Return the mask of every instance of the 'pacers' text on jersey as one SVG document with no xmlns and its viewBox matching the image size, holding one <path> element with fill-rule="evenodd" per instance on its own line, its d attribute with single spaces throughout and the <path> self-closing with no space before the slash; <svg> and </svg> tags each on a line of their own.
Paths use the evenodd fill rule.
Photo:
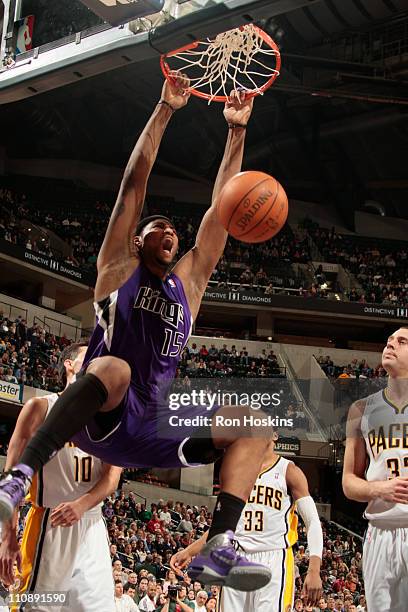
<svg viewBox="0 0 408 612">
<path fill-rule="evenodd" d="M 385 480 L 397 477 L 408 477 L 408 406 L 400 409 L 387 398 L 386 390 L 382 390 L 364 399 L 365 407 L 361 420 L 361 432 L 365 441 L 369 463 L 366 473 L 367 481 Z M 408 506 L 403 504 L 387 502 L 378 498 L 369 502 L 364 515 L 371 523 L 389 527 L 398 526 L 408 527 Z"/>
<path fill-rule="evenodd" d="M 294 503 L 287 490 L 286 477 L 286 471 L 290 461 L 283 457 L 279 457 L 274 464 L 260 473 L 242 513 L 235 533 L 237 540 L 247 553 L 284 549 L 291 547 L 297 540 L 297 527 L 298 519 Z"/>
<path fill-rule="evenodd" d="M 97 324 L 90 341 L 84 364 L 88 364 L 96 356 L 111 355 L 124 359 L 131 367 L 131 382 L 137 388 L 141 398 L 147 401 L 155 398 L 173 377 L 182 351 L 191 333 L 192 318 L 181 281 L 175 274 L 171 273 L 163 281 L 152 273 L 141 263 L 132 275 L 121 288 L 109 295 L 106 299 L 94 304 L 96 313 Z"/>
</svg>

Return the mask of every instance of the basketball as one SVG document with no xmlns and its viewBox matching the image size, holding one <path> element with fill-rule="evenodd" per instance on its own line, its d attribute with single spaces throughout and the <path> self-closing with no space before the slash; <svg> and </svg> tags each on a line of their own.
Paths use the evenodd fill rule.
<svg viewBox="0 0 408 612">
<path fill-rule="evenodd" d="M 283 188 L 275 178 L 265 173 L 257 171 L 246 171 L 237 174 L 228 181 L 221 192 L 217 206 L 217 211 L 220 222 L 231 236 L 241 241 L 249 243 L 255 243 L 267 241 L 277 234 L 285 224 L 288 213 L 288 198 Z"/>
</svg>

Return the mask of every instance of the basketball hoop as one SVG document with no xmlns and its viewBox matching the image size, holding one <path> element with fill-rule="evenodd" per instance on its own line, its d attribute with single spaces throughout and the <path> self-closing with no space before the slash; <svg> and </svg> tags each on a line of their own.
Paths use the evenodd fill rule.
<svg viewBox="0 0 408 612">
<path fill-rule="evenodd" d="M 175 71 L 186 74 L 190 81 L 190 92 L 194 95 L 211 101 L 224 102 L 229 98 L 231 90 L 245 90 L 248 98 L 263 94 L 273 83 L 280 73 L 281 59 L 279 48 L 269 35 L 260 28 L 251 23 L 219 34 L 215 38 L 202 41 L 196 41 L 161 56 L 161 68 L 165 77 L 171 81 L 171 74 Z"/>
</svg>

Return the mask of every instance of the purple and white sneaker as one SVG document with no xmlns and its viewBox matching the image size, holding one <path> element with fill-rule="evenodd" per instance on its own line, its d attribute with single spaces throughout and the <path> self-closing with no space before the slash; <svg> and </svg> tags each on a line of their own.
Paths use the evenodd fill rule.
<svg viewBox="0 0 408 612">
<path fill-rule="evenodd" d="M 31 484 L 33 474 L 33 470 L 25 464 L 17 464 L 15 467 L 5 473 L 3 477 L 0 481 L 0 522 L 9 520 L 12 516 L 14 509 L 18 507 L 20 503 L 24 498 Z"/>
<path fill-rule="evenodd" d="M 253 591 L 261 588 L 268 584 L 271 578 L 271 570 L 262 565 L 248 561 L 245 557 L 238 555 L 233 545 L 234 534 L 231 530 L 225 533 L 214 536 L 204 547 L 199 555 L 194 558 L 187 571 L 190 578 L 208 585 L 217 585 L 226 586 L 241 591 Z"/>
</svg>

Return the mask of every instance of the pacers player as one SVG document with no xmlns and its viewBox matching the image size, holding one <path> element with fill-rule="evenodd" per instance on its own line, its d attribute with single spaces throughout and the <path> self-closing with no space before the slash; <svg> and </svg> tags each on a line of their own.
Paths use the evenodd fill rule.
<svg viewBox="0 0 408 612">
<path fill-rule="evenodd" d="M 294 559 L 292 547 L 297 540 L 297 511 L 301 514 L 307 529 L 307 538 L 310 555 L 308 572 L 304 584 L 305 601 L 315 606 L 321 595 L 320 569 L 323 544 L 323 537 L 320 522 L 314 501 L 309 494 L 307 480 L 302 471 L 292 462 L 274 452 L 275 441 L 272 441 L 265 455 L 262 468 L 240 518 L 235 535 L 239 548 L 248 553 L 248 558 L 268 566 L 272 571 L 272 578 L 268 585 L 252 593 L 244 593 L 224 586 L 221 590 L 219 612 L 285 612 L 293 607 L 295 577 Z M 201 538 L 173 556 L 170 565 L 179 573 L 200 551 L 207 539 L 207 532 Z"/>
<path fill-rule="evenodd" d="M 6 584 L 16 583 L 12 593 L 63 591 L 68 592 L 68 608 L 77 612 L 115 611 L 114 590 L 107 533 L 101 510 L 101 501 L 117 488 L 121 469 L 108 465 L 76 448 L 72 443 L 67 443 L 46 466 L 41 469 L 33 480 L 27 499 L 33 504 L 26 518 L 20 552 L 16 537 L 17 512 L 13 518 L 13 523 L 4 523 L 0 551 L 0 579 Z M 52 394 L 39 398 L 33 398 L 26 403 L 20 414 L 9 446 L 6 467 L 13 464 L 22 451 L 27 441 L 51 411 L 58 395 Z M 64 349 L 60 362 L 63 381 L 70 385 L 81 367 L 87 346 L 74 344 Z M 36 604 L 34 608 L 23 608 L 39 611 L 60 610 L 55 606 Z M 14 576 L 14 564 L 17 560 L 18 573 Z"/>
<path fill-rule="evenodd" d="M 363 552 L 363 570 L 367 608 L 371 612 L 406 612 L 408 606 L 408 328 L 400 328 L 389 337 L 382 356 L 382 365 L 389 375 L 387 388 L 354 403 L 350 409 L 347 424 L 347 435 L 343 474 L 343 491 L 348 498 L 361 502 L 368 502 L 365 515 L 369 522 L 364 541 Z"/>
</svg>

